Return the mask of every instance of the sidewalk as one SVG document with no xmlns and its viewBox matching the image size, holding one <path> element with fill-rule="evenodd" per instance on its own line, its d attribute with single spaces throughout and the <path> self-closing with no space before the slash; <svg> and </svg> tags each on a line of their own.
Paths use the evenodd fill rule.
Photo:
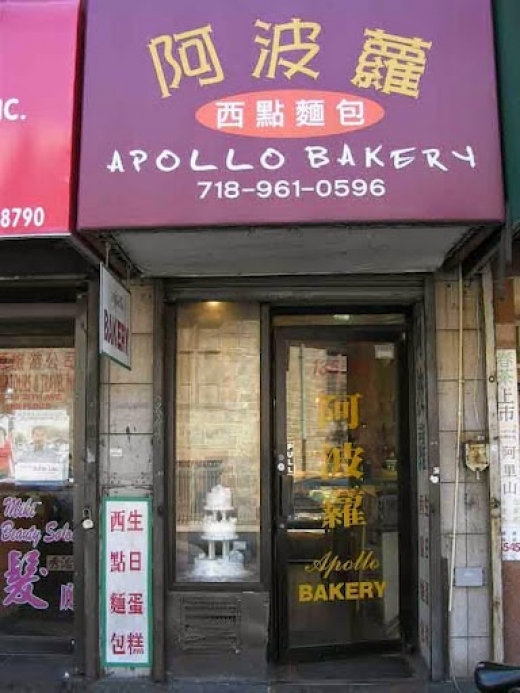
<svg viewBox="0 0 520 693">
<path fill-rule="evenodd" d="M 148 679 L 125 679 L 113 677 L 89 683 L 72 675 L 72 657 L 65 655 L 24 655 L 0 655 L 0 692 L 21 693 L 365 693 L 439 693 L 478 693 L 471 679 L 453 682 L 431 683 L 414 679 L 399 679 L 377 680 L 364 682 L 349 680 L 330 679 L 326 681 L 309 681 L 256 680 L 253 671 L 250 679 L 233 680 L 183 679 L 170 679 L 164 683 L 154 683 Z"/>
</svg>

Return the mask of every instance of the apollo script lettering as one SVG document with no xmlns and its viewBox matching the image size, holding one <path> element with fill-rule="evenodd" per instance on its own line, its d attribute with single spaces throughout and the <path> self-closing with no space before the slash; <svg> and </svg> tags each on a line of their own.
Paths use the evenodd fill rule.
<svg viewBox="0 0 520 693">
<path fill-rule="evenodd" d="M 367 581 L 359 580 L 317 584 L 303 583 L 298 585 L 298 602 L 344 601 L 383 598 L 387 585 L 386 581 Z M 356 557 L 344 559 L 330 551 L 304 568 L 307 573 L 318 573 L 325 582 L 335 573 L 342 573 L 354 571 L 359 572 L 377 570 L 380 566 L 380 562 L 374 555 L 374 551 L 363 551 Z"/>
<path fill-rule="evenodd" d="M 316 560 L 305 568 L 305 572 L 312 573 L 316 572 L 321 573 L 323 578 L 327 579 L 333 572 L 352 571 L 375 570 L 379 568 L 380 562 L 374 557 L 374 551 L 362 551 L 356 558 L 346 559 L 347 560 L 340 559 L 338 555 L 333 555 L 330 550 L 322 557 Z"/>
</svg>

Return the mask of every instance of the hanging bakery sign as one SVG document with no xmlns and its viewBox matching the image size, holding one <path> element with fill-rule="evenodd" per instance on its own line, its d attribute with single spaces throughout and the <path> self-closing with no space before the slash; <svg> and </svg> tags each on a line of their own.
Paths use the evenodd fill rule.
<svg viewBox="0 0 520 693">
<path fill-rule="evenodd" d="M 131 369 L 131 297 L 129 291 L 101 264 L 100 269 L 100 311 L 99 315 L 100 345 L 100 353 L 104 354 L 120 365 Z"/>
<path fill-rule="evenodd" d="M 170 1 L 92 0 L 88 7 L 79 206 L 79 224 L 82 229 L 283 223 L 501 220 L 503 212 L 490 0 L 444 0 L 434 3 L 333 0 L 321 5 L 309 0 L 289 0 L 282 5 L 271 0 L 255 0 L 237 8 L 233 0 L 191 2 L 180 0 L 172 13 Z M 118 50 L 113 52 L 113 31 L 117 25 Z"/>
</svg>

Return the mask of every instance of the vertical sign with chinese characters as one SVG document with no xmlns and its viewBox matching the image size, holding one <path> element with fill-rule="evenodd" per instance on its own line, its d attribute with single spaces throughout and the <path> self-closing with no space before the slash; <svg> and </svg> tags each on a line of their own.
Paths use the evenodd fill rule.
<svg viewBox="0 0 520 693">
<path fill-rule="evenodd" d="M 103 616 L 102 659 L 104 666 L 135 666 L 146 667 L 151 666 L 152 653 L 151 570 L 151 529 L 150 500 L 141 498 L 105 498 L 103 506 Z"/>
<path fill-rule="evenodd" d="M 501 476 L 502 537 L 502 560 L 520 560 L 520 475 L 518 449 L 519 439 L 519 425 L 517 379 L 517 362 L 515 349 L 497 349 L 498 419 L 500 472 Z"/>
</svg>

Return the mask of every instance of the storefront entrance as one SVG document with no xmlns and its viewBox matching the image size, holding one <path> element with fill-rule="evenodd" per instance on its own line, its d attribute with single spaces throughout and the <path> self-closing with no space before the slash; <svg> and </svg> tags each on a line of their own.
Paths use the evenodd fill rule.
<svg viewBox="0 0 520 693">
<path fill-rule="evenodd" d="M 292 656 L 314 658 L 350 650 L 382 651 L 401 647 L 407 637 L 413 594 L 414 555 L 411 549 L 411 486 L 407 449 L 406 417 L 407 383 L 404 316 L 366 316 L 334 315 L 316 316 L 304 327 L 304 316 L 285 316 L 274 324 L 275 373 L 275 464 L 274 479 L 275 518 L 274 535 L 275 557 L 274 584 L 278 654 L 282 660 Z"/>
</svg>

